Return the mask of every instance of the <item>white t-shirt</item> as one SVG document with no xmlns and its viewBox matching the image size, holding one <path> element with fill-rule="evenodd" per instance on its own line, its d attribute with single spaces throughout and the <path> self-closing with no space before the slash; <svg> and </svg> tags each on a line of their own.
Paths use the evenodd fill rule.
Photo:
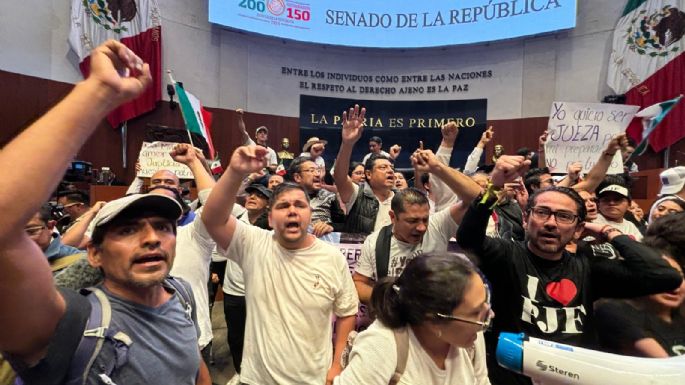
<svg viewBox="0 0 685 385">
<path fill-rule="evenodd" d="M 198 342 L 200 349 L 204 348 L 212 341 L 213 335 L 209 311 L 207 283 L 209 278 L 209 268 L 212 252 L 215 247 L 215 243 L 207 231 L 200 217 L 200 210 L 198 209 L 196 218 L 189 224 L 177 228 L 176 247 L 176 256 L 169 275 L 182 278 L 190 284 L 196 305 L 196 313 L 200 331 Z"/>
<path fill-rule="evenodd" d="M 268 146 L 264 146 L 267 150 L 267 154 L 265 157 L 267 161 L 267 163 L 266 161 L 267 166 L 274 166 L 278 165 L 278 159 L 276 153 L 272 148 Z M 248 139 L 245 144 L 248 145 L 255 145 L 257 144 L 253 139 L 248 137 Z"/>
<path fill-rule="evenodd" d="M 612 221 L 606 218 L 601 214 L 598 214 L 597 218 L 592 222 L 599 224 L 607 224 L 612 226 L 618 229 L 624 234 L 632 236 L 636 241 L 642 241 L 643 235 L 635 225 L 635 224 L 628 220 L 624 219 L 621 223 Z"/>
<path fill-rule="evenodd" d="M 357 313 L 359 301 L 346 260 L 338 247 L 316 239 L 312 245 L 304 249 L 294 250 L 285 249 L 275 240 L 272 232 L 238 222 L 229 248 L 223 253 L 238 263 L 244 272 L 246 295 L 247 315 L 241 375 L 241 381 L 247 384 L 325 384 L 325 378 L 332 361 L 332 318 L 334 314 L 339 317 L 352 316 Z"/>
<path fill-rule="evenodd" d="M 449 384 L 470 385 L 486 385 L 490 384 L 487 374 L 484 339 L 482 333 L 478 333 L 474 346 L 470 348 L 451 347 L 445 360 L 445 369 L 440 369 L 423 348 L 409 326 L 408 331 L 409 336 L 408 353 L 406 367 L 398 384 L 403 385 L 445 385 Z M 396 344 L 393 331 L 377 320 L 372 323 L 368 329 L 362 332 L 356 337 L 349 359 L 349 363 L 339 376 L 334 379 L 333 385 L 387 385 L 395 371 L 397 364 Z"/>
<path fill-rule="evenodd" d="M 245 288 L 243 272 L 239 265 L 231 259 L 226 258 L 227 260 L 222 288 L 222 291 L 226 294 L 236 296 L 245 296 Z M 246 208 L 238 204 L 234 204 L 232 215 L 236 217 L 240 221 L 249 225 L 249 219 Z M 216 253 L 222 255 L 217 249 Z"/>
<path fill-rule="evenodd" d="M 439 178 L 432 174 L 429 178 L 432 195 L 435 200 L 435 211 L 440 211 L 455 204 L 459 201 L 459 197 Z M 441 146 L 435 154 L 438 160 L 439 160 L 444 164 L 449 166 L 453 149 L 454 148 L 445 148 Z"/>
<path fill-rule="evenodd" d="M 390 212 L 392 198 L 394 197 L 394 192 L 391 191 L 389 196 L 385 201 L 381 201 L 376 197 L 379 203 L 379 207 L 374 226 L 374 231 L 378 231 L 383 227 L 391 224 L 391 220 L 389 216 L 389 210 Z M 358 196 L 360 187 L 358 184 L 354 183 L 353 186 L 353 192 L 348 202 L 345 203 L 346 213 L 350 213 L 350 211 L 354 205 Z M 366 183 L 362 183 L 363 188 L 366 189 L 373 194 L 370 186 Z"/>
<path fill-rule="evenodd" d="M 400 275 L 410 260 L 420 254 L 424 253 L 447 250 L 449 239 L 455 236 L 459 225 L 454 221 L 450 213 L 450 209 L 448 208 L 430 216 L 427 230 L 421 243 L 414 245 L 400 241 L 395 236 L 391 236 L 388 272 L 388 277 L 396 277 Z M 360 257 L 354 272 L 377 281 L 376 271 L 377 272 L 375 248 L 377 239 L 379 235 L 379 231 L 375 231 L 366 238 L 363 244 Z"/>
</svg>

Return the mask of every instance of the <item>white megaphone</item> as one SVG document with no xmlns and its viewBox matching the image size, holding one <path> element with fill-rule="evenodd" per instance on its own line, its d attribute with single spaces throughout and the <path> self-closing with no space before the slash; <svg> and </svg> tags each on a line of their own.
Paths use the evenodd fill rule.
<svg viewBox="0 0 685 385">
<path fill-rule="evenodd" d="M 681 385 L 685 384 L 685 356 L 668 358 L 643 358 L 606 353 L 526 336 L 526 334 L 500 333 L 496 353 L 497 361 L 501 366 L 531 378 L 534 384 L 551 385 Z"/>
</svg>

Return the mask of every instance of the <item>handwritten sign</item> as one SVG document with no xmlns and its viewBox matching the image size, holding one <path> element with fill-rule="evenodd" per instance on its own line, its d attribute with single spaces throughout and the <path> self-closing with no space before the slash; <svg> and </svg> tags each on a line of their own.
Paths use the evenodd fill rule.
<svg viewBox="0 0 685 385">
<path fill-rule="evenodd" d="M 568 165 L 575 162 L 580 162 L 583 166 L 583 172 L 588 172 L 598 160 L 610 140 L 618 134 L 624 132 L 638 110 L 638 106 L 595 103 L 583 103 L 553 102 L 548 125 L 548 134 L 545 146 L 545 157 L 546 165 L 552 173 L 566 173 Z M 608 174 L 616 174 L 624 172 L 621 153 L 617 152 L 612 161 Z"/>
<path fill-rule="evenodd" d="M 140 166 L 140 170 L 137 174 L 138 177 L 150 177 L 156 172 L 162 169 L 171 171 L 180 179 L 195 179 L 190 169 L 184 164 L 174 161 L 169 154 L 177 143 L 163 142 L 159 142 L 143 142 L 143 144 L 138 158 Z"/>
</svg>

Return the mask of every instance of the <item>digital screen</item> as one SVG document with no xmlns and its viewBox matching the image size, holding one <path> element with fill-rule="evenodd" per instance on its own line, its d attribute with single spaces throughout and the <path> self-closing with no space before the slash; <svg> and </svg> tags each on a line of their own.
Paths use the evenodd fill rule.
<svg viewBox="0 0 685 385">
<path fill-rule="evenodd" d="M 347 0 L 343 1 L 285 0 L 209 0 L 209 21 L 223 26 L 260 34 L 306 42 L 358 47 L 393 48 L 417 48 L 465 44 L 499 40 L 531 35 L 572 28 L 576 26 L 577 0 L 435 0 L 427 1 L 405 0 Z"/>
</svg>

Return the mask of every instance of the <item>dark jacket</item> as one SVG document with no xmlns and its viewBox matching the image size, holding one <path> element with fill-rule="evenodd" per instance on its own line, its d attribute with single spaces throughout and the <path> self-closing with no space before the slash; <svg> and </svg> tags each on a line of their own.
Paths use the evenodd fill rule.
<svg viewBox="0 0 685 385">
<path fill-rule="evenodd" d="M 360 188 L 355 202 L 347 216 L 343 230 L 343 232 L 352 233 L 359 233 L 370 234 L 374 229 L 376 218 L 379 208 L 379 203 L 368 184 L 364 183 Z"/>
</svg>

